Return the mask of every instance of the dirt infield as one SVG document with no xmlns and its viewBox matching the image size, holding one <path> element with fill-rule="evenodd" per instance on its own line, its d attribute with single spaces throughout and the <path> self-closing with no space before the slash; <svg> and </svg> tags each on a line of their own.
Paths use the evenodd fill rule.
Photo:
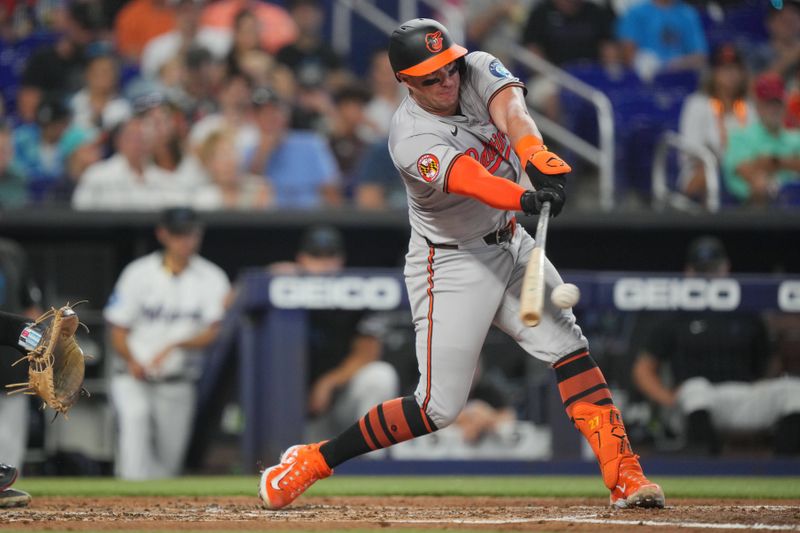
<svg viewBox="0 0 800 533">
<path fill-rule="evenodd" d="M 259 507 L 256 497 L 194 498 L 118 497 L 110 498 L 54 498 L 36 498 L 29 508 L 0 510 L 0 530 L 149 530 L 330 530 L 399 528 L 552 531 L 664 531 L 737 530 L 800 531 L 800 506 L 797 501 L 693 500 L 668 501 L 668 508 L 661 510 L 634 510 L 612 511 L 599 499 L 542 499 L 467 497 L 304 497 L 286 510 L 269 511 Z"/>
</svg>

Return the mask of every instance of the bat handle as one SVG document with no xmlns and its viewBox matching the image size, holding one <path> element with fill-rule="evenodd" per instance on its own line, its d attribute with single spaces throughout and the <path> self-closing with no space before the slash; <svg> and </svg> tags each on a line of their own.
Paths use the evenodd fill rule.
<svg viewBox="0 0 800 533">
<path fill-rule="evenodd" d="M 535 245 L 544 249 L 545 245 L 549 221 L 550 215 L 551 205 L 550 201 L 544 201 L 539 214 L 535 236 Z"/>
</svg>

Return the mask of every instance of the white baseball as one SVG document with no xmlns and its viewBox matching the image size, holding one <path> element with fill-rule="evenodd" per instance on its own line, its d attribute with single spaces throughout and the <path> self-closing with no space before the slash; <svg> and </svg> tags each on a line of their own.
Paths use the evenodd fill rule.
<svg viewBox="0 0 800 533">
<path fill-rule="evenodd" d="M 578 303 L 580 296 L 580 290 L 576 285 L 569 283 L 565 283 L 554 288 L 551 294 L 551 301 L 558 307 L 564 309 L 572 307 Z"/>
</svg>

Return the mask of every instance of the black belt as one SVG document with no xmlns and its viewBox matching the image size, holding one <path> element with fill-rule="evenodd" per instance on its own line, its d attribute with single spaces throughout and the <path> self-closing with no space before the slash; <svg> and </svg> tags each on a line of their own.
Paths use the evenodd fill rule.
<svg viewBox="0 0 800 533">
<path fill-rule="evenodd" d="M 495 245 L 502 244 L 511 240 L 514 236 L 516 224 L 516 218 L 514 217 L 503 227 L 495 231 L 488 234 L 483 237 L 484 242 L 489 245 Z M 455 244 L 441 243 L 434 243 L 425 237 L 426 242 L 429 246 L 442 249 L 458 249 L 459 245 Z"/>
</svg>

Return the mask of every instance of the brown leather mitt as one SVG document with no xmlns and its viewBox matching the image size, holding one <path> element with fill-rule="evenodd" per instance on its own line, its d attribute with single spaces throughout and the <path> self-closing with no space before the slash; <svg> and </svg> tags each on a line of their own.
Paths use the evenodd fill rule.
<svg viewBox="0 0 800 533">
<path fill-rule="evenodd" d="M 85 355 L 76 340 L 75 334 L 79 326 L 87 327 L 80 322 L 72 306 L 68 304 L 58 309 L 52 308 L 40 317 L 23 332 L 31 336 L 42 335 L 35 347 L 24 357 L 14 363 L 14 365 L 27 360 L 29 365 L 29 382 L 9 385 L 12 390 L 8 394 L 21 393 L 39 396 L 44 402 L 42 409 L 47 406 L 66 416 L 68 411 L 85 391 L 83 387 L 85 371 Z"/>
</svg>

